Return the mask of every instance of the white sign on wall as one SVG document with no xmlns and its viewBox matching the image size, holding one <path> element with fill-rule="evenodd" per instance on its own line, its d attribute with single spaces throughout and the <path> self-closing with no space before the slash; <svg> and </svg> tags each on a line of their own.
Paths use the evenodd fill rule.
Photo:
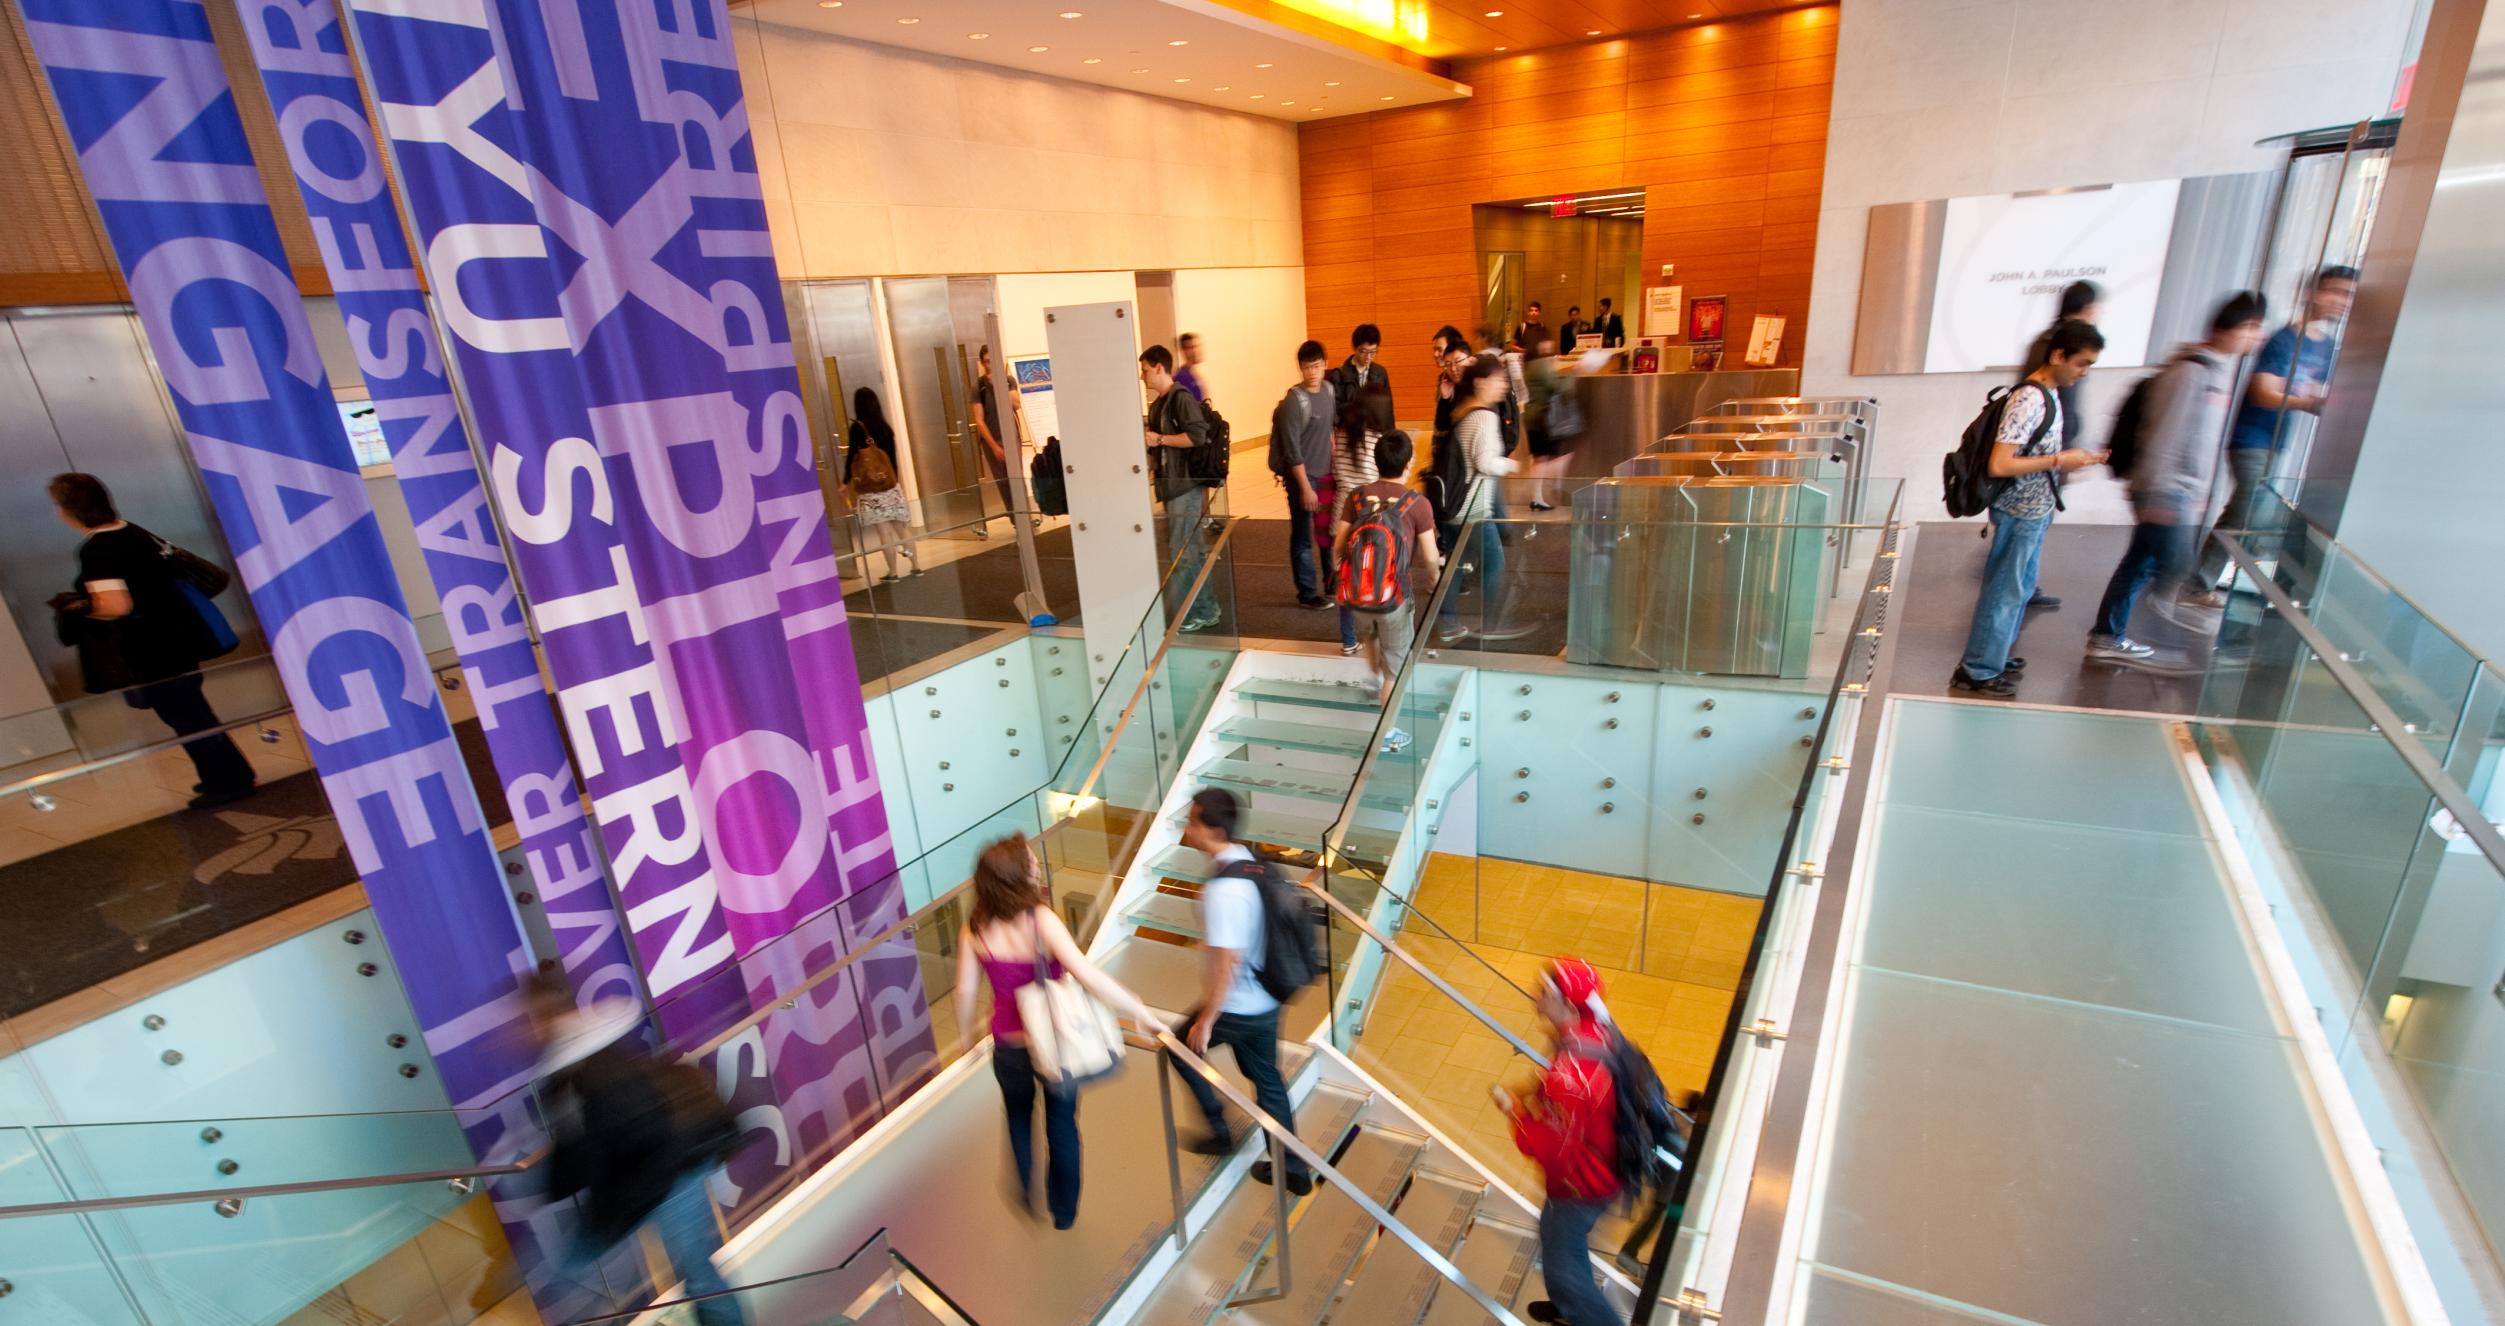
<svg viewBox="0 0 2505 1326">
<path fill-rule="evenodd" d="M 2060 291 L 2073 280 L 2091 279 L 2104 289 L 2099 325 L 2108 341 L 2100 365 L 2137 367 L 2149 361 L 2151 331 L 2174 222 L 2180 180 L 2166 180 L 2036 194 L 1965 197 L 1947 201 L 1924 372 L 1971 372 L 2016 365 L 2057 310 Z"/>
</svg>

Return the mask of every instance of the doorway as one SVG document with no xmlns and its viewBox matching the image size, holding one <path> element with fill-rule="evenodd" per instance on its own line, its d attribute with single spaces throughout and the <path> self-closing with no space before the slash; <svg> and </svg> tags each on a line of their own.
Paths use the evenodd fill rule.
<svg viewBox="0 0 2505 1326">
<path fill-rule="evenodd" d="M 886 280 L 883 284 L 897 378 L 889 406 L 904 416 L 908 468 L 917 491 L 923 521 L 931 533 L 945 537 L 985 537 L 984 521 L 1008 508 L 1000 499 L 989 459 L 968 420 L 976 398 L 976 358 L 992 308 L 993 284 L 989 277 L 925 277 Z"/>
</svg>

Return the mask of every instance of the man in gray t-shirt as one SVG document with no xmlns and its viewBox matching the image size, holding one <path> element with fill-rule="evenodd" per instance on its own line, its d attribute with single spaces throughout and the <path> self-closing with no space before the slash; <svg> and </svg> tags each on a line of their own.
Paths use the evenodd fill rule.
<svg viewBox="0 0 2505 1326">
<path fill-rule="evenodd" d="M 1287 390 L 1272 416 L 1271 465 L 1285 489 L 1290 510 L 1290 564 L 1299 606 L 1318 609 L 1333 606 L 1327 589 L 1334 577 L 1327 536 L 1333 507 L 1332 454 L 1336 398 L 1328 377 L 1326 352 L 1320 341 L 1306 340 L 1297 350 L 1299 381 Z"/>
<path fill-rule="evenodd" d="M 2013 699 L 2024 661 L 2011 654 L 2029 599 L 2035 594 L 2041 547 L 2057 506 L 2053 476 L 2103 462 L 2105 453 L 2062 448 L 2059 391 L 2075 384 L 2098 359 L 2105 341 L 2094 325 L 2074 320 L 2054 328 L 2046 362 L 2003 396 L 1988 473 L 2010 481 L 1989 507 L 1992 541 L 1963 657 L 1950 682 L 1950 690 L 1996 700 Z"/>
</svg>

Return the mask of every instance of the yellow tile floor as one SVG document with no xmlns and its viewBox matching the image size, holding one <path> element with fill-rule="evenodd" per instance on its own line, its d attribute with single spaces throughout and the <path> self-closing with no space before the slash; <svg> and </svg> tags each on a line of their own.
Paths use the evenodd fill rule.
<svg viewBox="0 0 2505 1326">
<path fill-rule="evenodd" d="M 1702 1089 L 1723 1031 L 1760 900 L 1517 862 L 1439 854 L 1431 858 L 1416 897 L 1421 918 L 1404 928 L 1401 945 L 1523 1039 L 1544 1048 L 1539 1020 L 1523 990 L 1534 989 L 1545 960 L 1560 953 L 1581 956 L 1599 970 L 1614 1019 L 1655 1064 L 1673 1098 Z M 1536 1071 L 1501 1039 L 1406 967 L 1390 967 L 1354 1056 L 1472 1154 L 1530 1195 L 1541 1191 L 1537 1170 L 1515 1151 L 1506 1122 L 1488 1096 L 1498 1082 L 1528 1083 Z"/>
</svg>

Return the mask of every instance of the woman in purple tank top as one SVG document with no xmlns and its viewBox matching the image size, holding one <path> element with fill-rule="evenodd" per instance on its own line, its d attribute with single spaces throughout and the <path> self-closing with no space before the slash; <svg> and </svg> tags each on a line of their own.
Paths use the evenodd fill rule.
<svg viewBox="0 0 2505 1326">
<path fill-rule="evenodd" d="M 1030 1059 L 1016 1001 L 1018 990 L 1036 979 L 1039 966 L 1047 980 L 1069 973 L 1100 1000 L 1144 1029 L 1158 1026 L 1155 1016 L 1137 996 L 1090 963 L 1047 901 L 1041 866 L 1021 833 L 991 844 L 979 857 L 972 879 L 970 921 L 959 935 L 955 1009 L 961 1042 L 972 1042 L 978 983 L 988 984 L 991 995 L 992 1068 L 1002 1091 L 1016 1180 L 1015 1204 L 1023 1211 L 1033 1212 L 1033 1116 L 1037 1095 L 1042 1095 L 1049 1155 L 1046 1190 L 1053 1227 L 1066 1230 L 1075 1223 L 1082 1170 L 1076 1092 L 1041 1084 Z"/>
</svg>

